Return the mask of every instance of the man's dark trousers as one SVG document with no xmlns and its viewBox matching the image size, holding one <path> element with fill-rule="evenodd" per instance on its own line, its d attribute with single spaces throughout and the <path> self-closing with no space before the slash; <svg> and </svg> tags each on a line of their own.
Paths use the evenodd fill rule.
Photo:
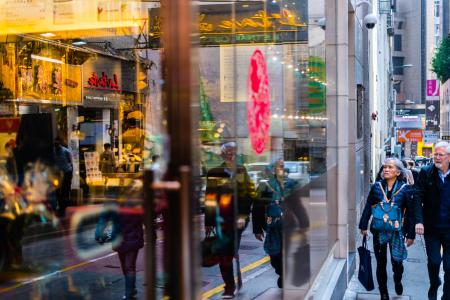
<svg viewBox="0 0 450 300">
<path fill-rule="evenodd" d="M 445 273 L 444 278 L 443 296 L 442 300 L 450 300 L 450 230 L 445 229 L 436 229 L 432 231 L 434 232 L 425 233 L 425 238 L 426 248 L 428 259 L 428 270 L 431 288 L 438 288 L 440 284 L 439 272 L 441 261 L 443 261 L 443 268 Z M 443 249 L 443 254 L 441 257 L 441 245 Z"/>
<path fill-rule="evenodd" d="M 237 241 L 236 245 L 232 241 L 231 247 L 234 249 L 228 251 L 229 253 L 224 254 L 221 258 L 219 265 L 220 271 L 225 284 L 225 292 L 233 292 L 236 288 L 234 276 L 233 258 L 237 257 L 236 253 L 237 254 L 239 250 L 242 234 L 245 229 L 241 230 L 237 230 L 236 235 Z M 232 237 L 234 234 L 234 232 L 228 232 L 223 235 L 227 235 L 234 241 Z M 234 248 L 236 246 L 236 250 Z"/>
</svg>

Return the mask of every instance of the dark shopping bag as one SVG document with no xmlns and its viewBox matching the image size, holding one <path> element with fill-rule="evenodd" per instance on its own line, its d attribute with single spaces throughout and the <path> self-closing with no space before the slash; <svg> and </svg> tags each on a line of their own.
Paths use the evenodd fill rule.
<svg viewBox="0 0 450 300">
<path fill-rule="evenodd" d="M 205 237 L 205 238 L 202 242 L 202 266 L 205 267 L 211 267 L 219 263 L 220 259 L 220 256 L 215 246 L 218 242 L 218 238 L 215 234 L 211 236 Z"/>
<path fill-rule="evenodd" d="M 308 282 L 311 277 L 311 271 L 310 244 L 304 243 L 306 244 L 300 245 L 294 254 L 293 254 L 295 266 L 294 270 L 294 274 L 292 278 L 292 284 L 297 287 L 301 286 Z"/>
<path fill-rule="evenodd" d="M 223 234 L 221 238 L 217 233 L 209 233 L 204 239 L 201 244 L 202 252 L 202 267 L 210 267 L 214 266 L 218 264 L 225 253 L 226 248 L 229 243 L 227 238 Z"/>
<path fill-rule="evenodd" d="M 362 285 L 366 288 L 367 291 L 370 291 L 374 289 L 374 285 L 372 273 L 371 256 L 369 249 L 367 247 L 367 235 L 364 235 L 362 246 L 358 247 L 358 251 L 360 259 L 360 263 L 359 270 L 358 279 Z"/>
</svg>

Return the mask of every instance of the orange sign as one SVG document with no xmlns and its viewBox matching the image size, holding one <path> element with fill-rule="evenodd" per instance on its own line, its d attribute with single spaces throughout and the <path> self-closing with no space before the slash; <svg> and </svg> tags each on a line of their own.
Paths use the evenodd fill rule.
<svg viewBox="0 0 450 300">
<path fill-rule="evenodd" d="M 407 129 L 401 129 L 397 131 L 397 137 L 398 135 L 397 141 L 401 143 L 410 141 L 411 142 L 419 142 L 423 141 L 423 131 L 419 129 L 405 130 Z"/>
</svg>

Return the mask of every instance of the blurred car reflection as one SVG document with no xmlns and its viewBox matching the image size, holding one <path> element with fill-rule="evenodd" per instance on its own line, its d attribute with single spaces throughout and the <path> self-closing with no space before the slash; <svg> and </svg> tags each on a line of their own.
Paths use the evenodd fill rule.
<svg viewBox="0 0 450 300">
<path fill-rule="evenodd" d="M 284 168 L 287 169 L 288 173 L 288 178 L 299 181 L 303 186 L 303 184 L 307 184 L 310 180 L 309 169 L 309 165 L 310 165 L 309 161 L 285 161 L 284 164 Z"/>
<path fill-rule="evenodd" d="M 269 163 L 262 162 L 258 162 L 256 163 L 251 163 L 247 165 L 246 166 L 247 172 L 250 178 L 254 184 L 255 185 L 255 189 L 257 188 L 261 180 L 266 179 L 265 172 L 266 169 L 269 165 Z"/>
<path fill-rule="evenodd" d="M 421 156 L 416 156 L 414 159 L 416 167 L 420 168 L 424 166 L 428 165 L 432 163 L 432 159 Z"/>
</svg>

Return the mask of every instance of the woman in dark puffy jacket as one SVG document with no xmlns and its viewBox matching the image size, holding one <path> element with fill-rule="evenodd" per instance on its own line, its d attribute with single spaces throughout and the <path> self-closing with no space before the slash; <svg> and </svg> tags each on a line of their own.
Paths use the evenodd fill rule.
<svg viewBox="0 0 450 300">
<path fill-rule="evenodd" d="M 137 294 L 136 285 L 136 262 L 139 251 L 144 245 L 143 215 L 143 212 L 141 208 L 127 207 L 121 207 L 119 210 L 118 223 L 119 227 L 118 232 L 118 244 L 116 247 L 113 242 L 113 250 L 118 252 L 123 274 L 125 277 L 125 295 L 122 299 L 135 299 Z"/>
<path fill-rule="evenodd" d="M 415 236 L 415 211 L 417 208 L 413 196 L 413 191 L 411 186 L 407 184 L 404 178 L 404 168 L 402 162 L 396 158 L 387 158 L 383 166 L 382 179 L 373 184 L 367 199 L 363 213 L 360 220 L 359 227 L 361 234 L 368 235 L 368 225 L 370 217 L 373 216 L 370 229 L 373 236 L 373 241 L 374 251 L 377 262 L 377 266 L 376 273 L 381 299 L 389 299 L 387 284 L 387 247 L 389 247 L 394 276 L 395 290 L 398 295 L 403 294 L 403 287 L 401 281 L 404 268 L 402 261 L 406 258 L 407 252 L 404 244 L 405 240 L 408 247 L 413 244 Z M 390 212 L 396 209 L 399 219 L 390 220 L 394 215 Z M 384 203 L 386 210 L 380 210 L 380 203 Z"/>
</svg>

